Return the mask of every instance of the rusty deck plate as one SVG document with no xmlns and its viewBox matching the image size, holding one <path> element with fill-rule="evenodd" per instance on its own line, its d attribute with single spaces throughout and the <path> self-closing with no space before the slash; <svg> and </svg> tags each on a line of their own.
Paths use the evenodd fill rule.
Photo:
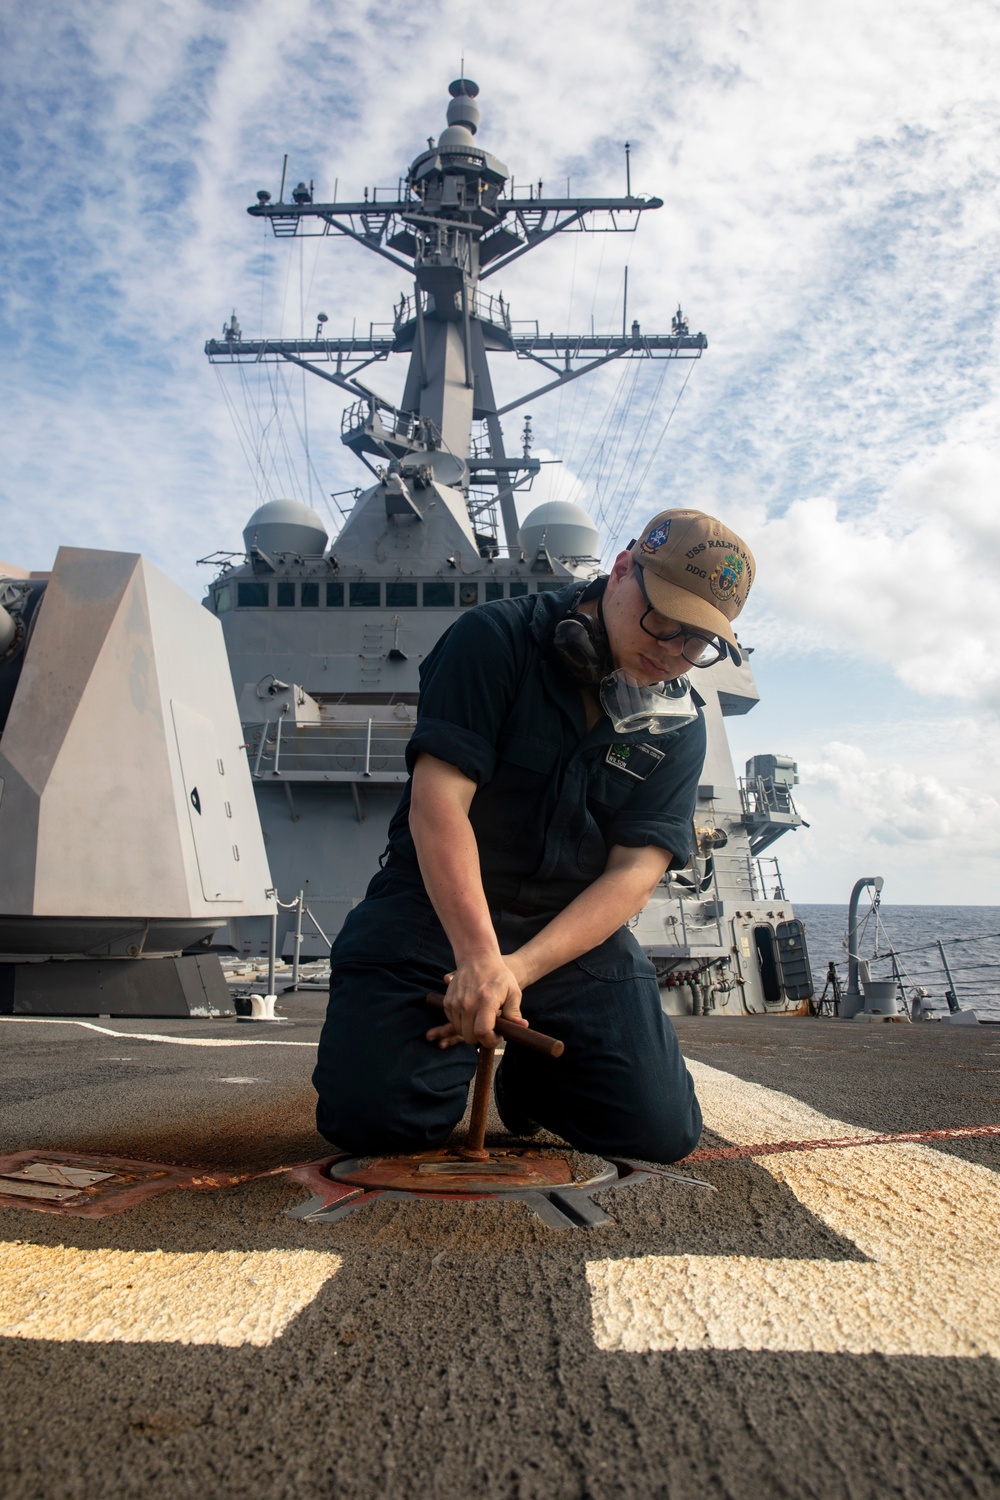
<svg viewBox="0 0 1000 1500">
<path fill-rule="evenodd" d="M 467 1161 L 457 1151 L 439 1150 L 395 1156 L 363 1157 L 335 1156 L 288 1170 L 288 1176 L 311 1190 L 310 1198 L 287 1211 L 289 1217 L 320 1226 L 333 1225 L 364 1206 L 392 1200 L 471 1202 L 493 1199 L 520 1200 L 543 1222 L 555 1229 L 597 1228 L 612 1222 L 603 1208 L 592 1200 L 592 1193 L 637 1183 L 651 1176 L 662 1177 L 687 1186 L 715 1191 L 709 1184 L 665 1168 L 623 1159 L 589 1159 L 596 1167 L 594 1175 L 583 1181 L 575 1179 L 571 1162 L 558 1152 L 535 1148 L 493 1149 L 487 1162 Z"/>
<path fill-rule="evenodd" d="M 367 1191 L 382 1190 L 430 1194 L 471 1194 L 538 1189 L 572 1185 L 574 1181 L 573 1170 L 565 1156 L 533 1148 L 490 1150 L 488 1162 L 465 1161 L 457 1152 L 441 1149 L 417 1153 L 376 1158 L 359 1167 L 356 1160 L 332 1165 L 330 1175 L 335 1180 Z"/>
<path fill-rule="evenodd" d="M 111 1157 L 36 1150 L 29 1150 L 0 1156 L 0 1206 L 26 1208 L 38 1211 L 88 1217 L 101 1217 L 123 1211 L 156 1194 L 194 1184 L 197 1169 Z"/>
</svg>

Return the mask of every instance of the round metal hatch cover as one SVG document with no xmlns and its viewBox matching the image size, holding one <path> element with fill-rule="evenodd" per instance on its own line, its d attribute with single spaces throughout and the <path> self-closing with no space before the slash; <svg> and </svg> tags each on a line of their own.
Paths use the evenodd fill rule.
<svg viewBox="0 0 1000 1500">
<path fill-rule="evenodd" d="M 536 1148 L 490 1149 L 488 1161 L 467 1161 L 455 1150 L 442 1149 L 402 1155 L 356 1158 L 332 1163 L 328 1173 L 334 1180 L 371 1191 L 384 1190 L 432 1194 L 489 1194 L 582 1185 L 580 1174 L 566 1155 Z M 587 1157 L 586 1185 L 617 1179 L 617 1170 L 610 1164 Z"/>
</svg>

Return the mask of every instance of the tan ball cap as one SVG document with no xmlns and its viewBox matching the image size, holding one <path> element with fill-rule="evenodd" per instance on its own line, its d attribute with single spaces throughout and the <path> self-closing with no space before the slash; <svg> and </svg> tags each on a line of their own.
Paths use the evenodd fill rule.
<svg viewBox="0 0 1000 1500">
<path fill-rule="evenodd" d="M 695 509 L 673 509 L 658 513 L 628 550 L 635 561 L 643 570 L 643 578 L 650 601 L 660 614 L 716 635 L 726 642 L 737 663 L 741 660 L 731 621 L 737 617 L 745 604 L 755 573 L 755 561 L 746 543 L 719 520 Z"/>
</svg>

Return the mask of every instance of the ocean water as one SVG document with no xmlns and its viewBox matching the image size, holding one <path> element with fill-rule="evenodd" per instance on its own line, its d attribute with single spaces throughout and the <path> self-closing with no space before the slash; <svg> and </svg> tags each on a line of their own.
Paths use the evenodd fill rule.
<svg viewBox="0 0 1000 1500">
<path fill-rule="evenodd" d="M 892 978 L 891 960 L 883 956 L 895 948 L 907 995 L 913 985 L 928 990 L 928 1002 L 934 1010 L 947 1011 L 945 992 L 949 987 L 937 942 L 941 940 L 960 1006 L 1000 1014 L 1000 906 L 909 906 L 884 904 L 879 910 L 880 927 L 876 948 L 875 917 L 870 913 L 858 945 L 861 956 L 882 955 L 872 963 L 872 978 Z M 817 997 L 823 992 L 829 961 L 834 960 L 845 988 L 848 958 L 846 940 L 848 905 L 794 904 L 795 915 L 806 925 L 807 944 Z M 871 902 L 864 892 L 859 907 L 859 921 L 863 923 Z"/>
</svg>

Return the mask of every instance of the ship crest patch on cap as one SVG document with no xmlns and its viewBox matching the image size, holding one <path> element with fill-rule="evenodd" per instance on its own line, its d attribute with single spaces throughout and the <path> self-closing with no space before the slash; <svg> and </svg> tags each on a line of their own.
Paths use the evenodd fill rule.
<svg viewBox="0 0 1000 1500">
<path fill-rule="evenodd" d="M 729 603 L 736 598 L 744 570 L 744 562 L 733 552 L 729 552 L 722 561 L 710 575 L 709 581 L 712 592 L 719 600 Z"/>
<path fill-rule="evenodd" d="M 671 523 L 669 519 L 652 530 L 640 544 L 642 552 L 652 554 L 667 541 Z"/>
</svg>

